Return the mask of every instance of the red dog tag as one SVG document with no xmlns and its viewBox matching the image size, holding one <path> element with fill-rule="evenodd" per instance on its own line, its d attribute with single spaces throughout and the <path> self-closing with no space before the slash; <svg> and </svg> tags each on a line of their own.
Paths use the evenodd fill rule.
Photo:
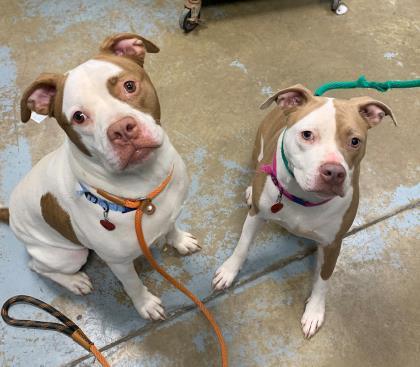
<svg viewBox="0 0 420 367">
<path fill-rule="evenodd" d="M 271 206 L 271 211 L 272 213 L 276 213 L 280 211 L 283 207 L 283 204 L 280 202 L 279 202 L 275 203 L 275 204 Z"/>
<path fill-rule="evenodd" d="M 102 219 L 101 221 L 100 219 L 100 224 L 106 229 L 109 231 L 111 231 L 115 229 L 115 225 L 113 223 L 106 219 Z"/>
</svg>

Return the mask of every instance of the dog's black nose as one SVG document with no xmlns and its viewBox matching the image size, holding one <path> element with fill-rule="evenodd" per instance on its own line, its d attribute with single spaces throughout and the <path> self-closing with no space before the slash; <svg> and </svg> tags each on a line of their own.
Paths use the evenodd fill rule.
<svg viewBox="0 0 420 367">
<path fill-rule="evenodd" d="M 341 164 L 335 163 L 325 163 L 327 164 L 323 164 L 320 168 L 320 173 L 323 180 L 325 182 L 330 185 L 339 185 L 343 183 L 346 177 L 346 173 L 345 169 Z"/>
</svg>

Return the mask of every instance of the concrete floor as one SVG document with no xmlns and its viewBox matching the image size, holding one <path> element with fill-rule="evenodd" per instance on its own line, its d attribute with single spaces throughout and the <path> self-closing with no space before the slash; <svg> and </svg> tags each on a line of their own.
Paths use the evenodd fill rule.
<svg viewBox="0 0 420 367">
<path fill-rule="evenodd" d="M 362 163 L 360 208 L 354 226 L 354 234 L 347 237 L 331 284 L 325 325 L 312 341 L 303 340 L 299 322 L 304 302 L 309 292 L 313 265 L 312 244 L 271 225 L 259 235 L 236 285 L 227 294 L 211 294 L 210 283 L 213 272 L 230 254 L 238 239 L 246 211 L 242 194 L 250 177 L 250 155 L 256 129 L 264 114 L 257 107 L 273 91 L 299 82 L 313 89 L 330 80 L 352 80 L 363 74 L 373 80 L 420 78 L 420 4 L 418 0 L 348 1 L 350 12 L 341 18 L 329 11 L 329 1 L 311 0 L 286 0 L 236 1 L 203 9 L 206 24 L 187 36 L 178 29 L 177 20 L 183 0 L 101 1 L 73 0 L 8 2 L 0 0 L 0 165 L 0 201 L 5 204 L 15 183 L 44 155 L 62 142 L 63 134 L 54 120 L 20 124 L 18 107 L 21 92 L 41 71 L 66 71 L 94 54 L 103 38 L 114 32 L 133 31 L 148 37 L 161 47 L 161 53 L 149 56 L 146 66 L 160 96 L 163 124 L 174 144 L 187 163 L 191 177 L 190 195 L 180 222 L 197 235 L 204 247 L 201 253 L 183 258 L 164 248 L 153 251 L 166 268 L 209 304 L 227 339 L 231 366 L 418 366 L 420 357 L 420 257 L 417 250 L 420 240 L 419 132 L 420 90 L 395 90 L 382 95 L 374 91 L 351 91 L 329 92 L 330 96 L 347 97 L 369 94 L 392 106 L 399 123 L 398 129 L 386 121 L 370 132 L 367 155 Z M 85 269 L 95 284 L 95 293 L 79 298 L 28 270 L 25 250 L 6 226 L 0 226 L 0 303 L 12 295 L 26 293 L 50 302 L 76 321 L 98 346 L 107 348 L 106 354 L 113 366 L 218 366 L 217 344 L 209 326 L 184 297 L 165 282 L 141 260 L 137 263 L 142 278 L 154 293 L 161 296 L 171 319 L 160 323 L 149 323 L 141 320 L 110 270 L 93 255 Z M 69 339 L 51 332 L 14 329 L 0 322 L 0 366 L 91 366 L 92 361 L 83 350 Z M 14 314 L 27 317 L 31 310 L 21 306 Z"/>
</svg>

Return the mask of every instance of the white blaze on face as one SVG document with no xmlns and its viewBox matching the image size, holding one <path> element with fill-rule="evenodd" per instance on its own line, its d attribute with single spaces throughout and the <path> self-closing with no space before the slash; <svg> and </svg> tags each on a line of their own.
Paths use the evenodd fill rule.
<svg viewBox="0 0 420 367">
<path fill-rule="evenodd" d="M 351 172 L 348 165 L 338 147 L 336 136 L 337 130 L 336 123 L 336 111 L 333 103 L 333 99 L 329 98 L 327 102 L 317 109 L 313 111 L 287 129 L 284 142 L 284 147 L 286 155 L 291 164 L 296 179 L 300 187 L 306 191 L 318 191 L 319 186 L 321 185 L 320 170 L 321 165 L 328 163 L 334 163 L 341 164 L 345 169 L 347 174 L 344 183 L 344 192 L 347 192 L 351 182 Z M 314 135 L 314 140 L 311 142 L 304 140 L 302 136 L 302 131 L 311 131 Z"/>
<path fill-rule="evenodd" d="M 74 129 L 80 136 L 83 143 L 105 166 L 112 170 L 118 169 L 119 159 L 111 144 L 107 135 L 108 126 L 125 117 L 131 117 L 140 125 L 158 142 L 163 142 L 163 131 L 151 115 L 134 108 L 111 95 L 106 84 L 109 79 L 123 72 L 122 68 L 109 62 L 97 60 L 90 60 L 68 72 L 64 88 L 63 101 L 63 111 L 68 121 L 72 124 Z M 83 125 L 72 122 L 75 111 L 81 111 L 87 118 Z"/>
</svg>

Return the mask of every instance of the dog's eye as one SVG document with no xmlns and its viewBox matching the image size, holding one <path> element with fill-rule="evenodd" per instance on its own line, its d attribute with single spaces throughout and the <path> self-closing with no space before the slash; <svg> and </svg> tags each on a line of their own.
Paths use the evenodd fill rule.
<svg viewBox="0 0 420 367">
<path fill-rule="evenodd" d="M 301 135 L 304 140 L 308 140 L 308 141 L 313 139 L 313 133 L 310 131 L 309 131 L 305 130 L 307 131 L 302 131 Z"/>
<path fill-rule="evenodd" d="M 84 114 L 80 111 L 76 111 L 73 115 L 73 121 L 74 121 L 79 124 L 83 123 L 86 119 L 86 115 Z"/>
<path fill-rule="evenodd" d="M 361 142 L 361 140 L 359 138 L 355 137 L 354 136 L 351 140 L 350 145 L 351 143 L 351 147 L 356 148 L 358 148 L 360 146 Z"/>
<path fill-rule="evenodd" d="M 124 86 L 125 90 L 129 93 L 134 93 L 136 90 L 136 85 L 134 81 L 126 81 L 124 84 Z"/>
</svg>

